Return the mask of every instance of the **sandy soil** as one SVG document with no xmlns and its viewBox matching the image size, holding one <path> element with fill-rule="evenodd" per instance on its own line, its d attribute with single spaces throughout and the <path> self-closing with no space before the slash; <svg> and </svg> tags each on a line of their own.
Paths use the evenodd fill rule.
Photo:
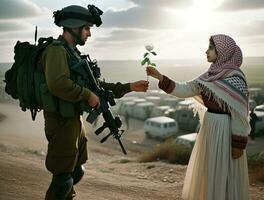
<svg viewBox="0 0 264 200">
<path fill-rule="evenodd" d="M 77 199 L 82 200 L 90 199 L 97 200 L 165 200 L 180 199 L 184 176 L 186 170 L 186 166 L 170 164 L 164 162 L 138 163 L 136 160 L 140 154 L 156 145 L 158 141 L 149 140 L 145 139 L 142 127 L 143 123 L 135 120 L 131 120 L 131 129 L 125 132 L 122 140 L 128 153 L 127 157 L 123 155 L 117 142 L 110 139 L 104 144 L 100 144 L 100 137 L 96 136 L 92 133 L 93 127 L 86 123 L 86 130 L 92 130 L 88 133 L 89 143 L 89 160 L 85 165 L 87 170 L 84 179 L 75 187 L 77 194 Z M 8 104 L 0 104 L 0 112 L 6 117 L 1 117 L 0 124 L 0 200 L 35 200 L 44 199 L 44 195 L 50 181 L 51 175 L 45 168 L 45 155 L 47 142 L 44 136 L 44 127 L 42 113 L 38 113 L 37 120 L 33 122 L 30 117 L 30 113 L 25 113 L 19 110 L 18 105 Z M 252 200 L 257 200 L 264 199 L 264 185 L 260 183 L 251 183 L 250 188 L 250 195 Z M 262 150 L 263 152 L 263 143 L 255 141 L 249 144 L 252 152 Z"/>
</svg>

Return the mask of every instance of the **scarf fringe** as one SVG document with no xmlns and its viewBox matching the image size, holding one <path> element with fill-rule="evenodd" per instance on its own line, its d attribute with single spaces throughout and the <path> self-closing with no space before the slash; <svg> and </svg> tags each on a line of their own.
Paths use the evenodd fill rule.
<svg viewBox="0 0 264 200">
<path fill-rule="evenodd" d="M 198 82 L 197 81 L 198 87 L 205 95 L 206 96 L 210 99 L 212 98 L 218 105 L 222 110 L 231 112 L 232 108 L 233 109 L 237 110 L 235 108 L 231 107 L 231 105 L 227 104 L 229 103 L 223 100 L 223 99 L 216 95 L 216 93 L 206 86 Z M 238 113 L 238 110 L 237 111 Z"/>
<path fill-rule="evenodd" d="M 194 82 L 199 89 L 199 90 L 203 91 L 204 95 L 205 95 L 209 98 L 212 98 L 218 104 L 220 108 L 226 111 L 228 111 L 233 115 L 232 113 L 241 119 L 242 123 L 248 125 L 249 121 L 249 116 L 242 112 L 242 109 L 240 109 L 237 107 L 231 105 L 226 101 L 230 100 L 231 103 L 232 99 L 228 96 L 224 97 L 227 99 L 225 100 L 223 99 L 216 94 L 216 92 L 215 92 L 207 86 L 203 84 L 196 80 Z M 198 112 L 201 123 L 202 122 L 204 115 L 206 111 L 206 108 L 203 104 L 201 107 L 200 100 L 199 102 L 196 98 L 196 105 L 193 110 L 196 115 Z"/>
</svg>

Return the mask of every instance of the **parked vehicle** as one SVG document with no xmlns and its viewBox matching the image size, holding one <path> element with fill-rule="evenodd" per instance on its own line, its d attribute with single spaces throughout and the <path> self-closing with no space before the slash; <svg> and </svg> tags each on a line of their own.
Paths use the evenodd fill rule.
<svg viewBox="0 0 264 200">
<path fill-rule="evenodd" d="M 121 106 L 120 104 L 119 113 L 121 115 L 125 115 L 125 113 L 128 113 L 130 117 L 131 116 L 132 116 L 133 109 L 136 103 L 133 101 L 124 101 L 126 102 L 122 102 Z"/>
<path fill-rule="evenodd" d="M 178 131 L 178 124 L 174 119 L 163 116 L 159 116 L 161 117 L 156 117 L 147 119 L 144 124 L 144 131 L 147 137 L 150 138 L 165 139 L 172 136 L 176 136 Z"/>
<path fill-rule="evenodd" d="M 249 99 L 249 106 L 250 110 L 254 109 L 257 105 L 256 101 L 253 99 Z"/>
<path fill-rule="evenodd" d="M 192 133 L 183 135 L 177 137 L 174 141 L 176 144 L 182 144 L 187 147 L 187 148 L 192 149 L 195 143 L 197 135 L 197 133 Z"/>
<path fill-rule="evenodd" d="M 170 109 L 170 106 L 157 106 L 155 107 L 154 107 L 151 113 L 151 117 L 165 116 L 165 112 L 169 109 Z"/>
<path fill-rule="evenodd" d="M 185 100 L 178 102 L 177 107 L 178 108 L 183 108 L 190 109 L 194 107 L 194 100 L 192 99 L 185 99 Z"/>
<path fill-rule="evenodd" d="M 145 93 L 147 97 L 148 96 L 157 96 L 161 98 L 161 99 L 169 97 L 171 95 L 169 95 L 162 90 L 149 90 Z"/>
<path fill-rule="evenodd" d="M 160 105 L 161 99 L 160 97 L 156 96 L 147 96 L 146 99 L 148 102 L 151 102 L 158 106 Z"/>
<path fill-rule="evenodd" d="M 149 117 L 150 119 L 150 115 L 153 108 L 154 108 L 155 104 L 151 102 L 142 102 L 144 103 L 139 103 L 135 105 L 133 109 L 132 116 L 137 119 L 144 120 L 148 119 Z"/>
<path fill-rule="evenodd" d="M 198 115 L 195 115 L 194 117 L 194 113 L 192 109 L 181 107 L 174 109 L 170 109 L 165 112 L 165 116 L 172 118 L 178 122 L 180 132 L 181 131 L 188 132 L 190 133 L 199 131 L 200 125 L 199 126 L 199 122 L 200 124 Z"/>
<path fill-rule="evenodd" d="M 136 98 L 132 100 L 132 101 L 136 103 L 136 104 L 141 103 L 147 102 L 146 99 L 142 98 Z"/>
<path fill-rule="evenodd" d="M 162 99 L 161 104 L 162 105 L 171 106 L 169 107 L 175 108 L 181 100 L 182 101 L 184 100 L 174 97 L 169 97 L 167 98 Z"/>
<path fill-rule="evenodd" d="M 264 135 L 264 105 L 258 105 L 260 106 L 256 106 L 254 110 L 254 111 L 257 116 L 258 120 L 256 121 L 255 128 L 255 132 L 256 134 L 260 134 L 262 131 Z"/>
</svg>

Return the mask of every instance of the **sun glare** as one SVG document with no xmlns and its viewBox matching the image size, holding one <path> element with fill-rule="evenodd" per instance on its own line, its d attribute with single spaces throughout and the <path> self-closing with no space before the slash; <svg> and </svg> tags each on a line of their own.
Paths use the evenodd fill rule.
<svg viewBox="0 0 264 200">
<path fill-rule="evenodd" d="M 223 0 L 193 0 L 193 6 L 190 8 L 183 11 L 182 14 L 183 17 L 186 22 L 187 27 L 194 28 L 197 30 L 203 30 L 208 29 L 209 26 L 212 22 L 213 24 L 213 15 L 214 11 L 213 9 L 217 7 Z"/>
</svg>

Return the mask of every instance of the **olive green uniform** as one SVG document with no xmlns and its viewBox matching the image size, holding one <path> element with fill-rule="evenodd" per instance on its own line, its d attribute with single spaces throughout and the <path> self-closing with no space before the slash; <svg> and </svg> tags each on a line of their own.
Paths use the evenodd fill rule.
<svg viewBox="0 0 264 200">
<path fill-rule="evenodd" d="M 63 117 L 59 111 L 52 112 L 44 108 L 45 130 L 46 137 L 48 141 L 48 150 L 46 158 L 46 168 L 54 175 L 67 172 L 71 173 L 76 165 L 80 165 L 86 162 L 88 156 L 87 153 L 87 140 L 81 117 L 80 118 L 81 113 L 80 110 L 76 109 L 73 116 L 69 117 Z M 72 81 L 69 65 L 71 57 L 70 56 L 62 44 L 64 42 L 61 36 L 60 36 L 58 41 L 55 41 L 46 48 L 42 56 L 41 65 L 44 70 L 47 86 L 50 93 L 57 98 L 77 105 L 79 101 L 84 101 L 88 103 L 90 95 L 90 90 L 79 85 Z M 100 82 L 102 87 L 107 90 L 112 90 L 116 99 L 131 91 L 129 83 L 125 84 Z M 62 107 L 58 109 L 64 109 Z"/>
</svg>

